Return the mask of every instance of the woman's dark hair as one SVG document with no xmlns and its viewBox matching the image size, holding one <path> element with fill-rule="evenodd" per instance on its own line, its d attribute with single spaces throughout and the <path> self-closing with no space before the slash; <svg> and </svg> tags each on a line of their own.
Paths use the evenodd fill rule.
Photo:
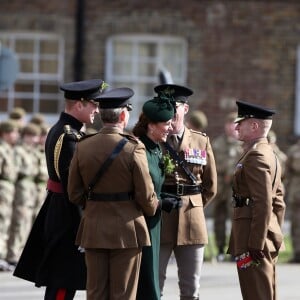
<svg viewBox="0 0 300 300">
<path fill-rule="evenodd" d="M 147 130 L 149 122 L 150 123 L 152 123 L 146 116 L 144 113 L 141 113 L 138 121 L 133 128 L 133 130 L 132 131 L 135 136 L 140 137 L 147 134 Z"/>
</svg>

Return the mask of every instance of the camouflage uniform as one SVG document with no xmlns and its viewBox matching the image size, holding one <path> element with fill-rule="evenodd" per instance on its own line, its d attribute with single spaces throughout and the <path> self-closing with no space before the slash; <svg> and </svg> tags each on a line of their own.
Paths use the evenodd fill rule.
<svg viewBox="0 0 300 300">
<path fill-rule="evenodd" d="M 234 168 L 242 150 L 239 141 L 234 137 L 224 133 L 216 138 L 212 143 L 215 156 L 218 179 L 217 195 L 214 202 L 213 212 L 214 224 L 214 231 L 216 243 L 218 250 L 217 260 L 221 261 L 225 259 L 224 250 L 226 243 L 226 221 L 230 218 L 231 210 L 232 184 L 232 179 Z M 226 122 L 230 125 L 234 121 L 236 114 L 229 114 L 227 117 Z"/>
<path fill-rule="evenodd" d="M 299 263 L 300 261 L 300 141 L 290 147 L 287 152 L 286 173 L 286 181 L 287 201 L 290 207 L 291 233 L 292 242 L 293 250 L 294 254 L 293 261 Z"/>
<path fill-rule="evenodd" d="M 23 140 L 21 144 L 16 146 L 15 153 L 17 161 L 18 173 L 18 178 L 15 187 L 15 196 L 13 204 L 13 211 L 11 220 L 11 224 L 8 243 L 7 261 L 13 264 L 15 264 L 18 260 L 31 228 L 34 208 L 37 192 L 36 185 L 34 180 L 37 175 L 38 169 L 37 156 L 35 152 L 37 151 L 34 145 L 24 142 L 25 135 L 38 136 L 39 134 L 39 129 L 36 125 L 28 124 L 23 129 L 22 138 Z"/>
<path fill-rule="evenodd" d="M 0 141 L 0 201 L 0 254 L 1 264 L 0 269 L 4 270 L 9 266 L 5 262 L 7 251 L 7 243 L 12 212 L 12 206 L 14 195 L 15 187 L 14 183 L 17 175 L 14 154 L 13 146 L 3 139 L 2 134 L 4 132 L 10 132 L 14 130 L 17 130 L 17 126 L 12 125 L 9 121 L 0 123 L 0 132 L 1 136 Z"/>
<path fill-rule="evenodd" d="M 40 124 L 41 130 L 40 143 L 37 147 L 37 151 L 33 152 L 36 154 L 37 160 L 37 164 L 38 168 L 37 170 L 37 174 L 34 179 L 36 184 L 36 200 L 34 205 L 33 218 L 33 222 L 37 215 L 46 197 L 47 193 L 46 184 L 47 186 L 48 175 L 46 159 L 45 154 L 45 141 L 48 131 L 48 126 L 47 126 L 43 124 L 41 126 Z"/>
</svg>

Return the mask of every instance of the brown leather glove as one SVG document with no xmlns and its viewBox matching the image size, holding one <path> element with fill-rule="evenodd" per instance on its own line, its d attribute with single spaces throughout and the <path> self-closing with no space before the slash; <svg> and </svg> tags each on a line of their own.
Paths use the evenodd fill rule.
<svg viewBox="0 0 300 300">
<path fill-rule="evenodd" d="M 259 263 L 265 256 L 262 250 L 258 249 L 250 248 L 248 249 L 250 254 L 250 255 L 254 262 Z"/>
</svg>

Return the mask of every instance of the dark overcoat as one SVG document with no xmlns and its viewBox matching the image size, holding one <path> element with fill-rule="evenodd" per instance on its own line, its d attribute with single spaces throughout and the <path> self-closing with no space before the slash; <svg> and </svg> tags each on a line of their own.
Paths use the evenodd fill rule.
<svg viewBox="0 0 300 300">
<path fill-rule="evenodd" d="M 68 196 L 67 191 L 68 175 L 70 162 L 74 153 L 76 144 L 81 135 L 80 130 L 83 124 L 69 114 L 62 112 L 58 121 L 50 130 L 47 137 L 45 148 L 45 152 L 49 178 L 63 188 L 60 193 L 48 190 L 47 196 L 37 216 L 27 241 L 13 275 L 30 281 L 34 282 L 36 286 L 48 286 L 60 288 L 66 288 L 78 290 L 85 289 L 86 283 L 86 269 L 84 259 L 84 254 L 80 253 L 75 245 L 75 239 L 80 220 L 80 211 L 78 207 L 70 202 Z"/>
</svg>

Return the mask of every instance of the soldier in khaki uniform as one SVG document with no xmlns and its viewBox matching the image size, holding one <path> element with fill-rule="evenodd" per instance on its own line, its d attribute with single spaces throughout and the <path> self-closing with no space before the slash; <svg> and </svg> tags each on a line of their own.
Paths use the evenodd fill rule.
<svg viewBox="0 0 300 300">
<path fill-rule="evenodd" d="M 34 124 L 26 124 L 21 131 L 21 142 L 16 146 L 15 150 L 18 175 L 15 188 L 15 195 L 13 203 L 13 208 L 8 244 L 7 261 L 15 266 L 24 246 L 32 224 L 32 219 L 34 210 L 35 200 L 37 194 L 35 180 L 35 176 L 37 175 L 38 165 L 36 152 L 40 133 L 40 128 Z"/>
<path fill-rule="evenodd" d="M 283 246 L 283 236 L 281 228 L 284 220 L 285 207 L 281 176 L 281 167 L 278 159 L 268 142 L 267 136 L 272 124 L 272 117 L 275 111 L 243 101 L 237 101 L 238 113 L 236 129 L 238 133 L 238 139 L 243 142 L 243 153 L 236 165 L 233 181 L 233 196 L 234 204 L 231 235 L 230 237 L 228 253 L 235 256 L 242 296 L 244 300 L 277 300 L 276 285 L 276 270 L 275 266 L 279 251 Z"/>
<path fill-rule="evenodd" d="M 9 229 L 11 221 L 13 198 L 14 200 L 15 186 L 15 182 L 17 174 L 16 162 L 15 161 L 14 149 L 13 148 L 17 141 L 19 137 L 19 133 L 17 124 L 13 120 L 8 120 L 0 123 L 0 194 L 0 271 L 4 271 L 11 270 L 10 265 L 6 262 L 7 248 L 7 244 L 9 233 Z"/>
<path fill-rule="evenodd" d="M 222 134 L 212 141 L 212 146 L 214 150 L 218 179 L 218 191 L 213 204 L 213 214 L 215 239 L 218 251 L 217 257 L 217 261 L 224 261 L 225 257 L 225 246 L 227 245 L 226 236 L 226 221 L 231 217 L 232 205 L 231 207 L 232 191 L 232 177 L 235 165 L 241 153 L 241 147 L 240 143 L 237 139 L 237 134 L 234 121 L 237 115 L 236 113 L 229 113 L 226 117 L 224 125 L 224 131 Z"/>
<path fill-rule="evenodd" d="M 286 171 L 286 184 L 287 198 L 287 202 L 289 206 L 289 211 L 291 223 L 291 235 L 293 250 L 293 256 L 291 262 L 296 263 L 300 263 L 300 139 L 295 144 L 290 147 L 287 152 Z"/>
<path fill-rule="evenodd" d="M 155 87 L 155 91 L 161 96 L 166 95 L 173 98 L 176 102 L 176 114 L 172 121 L 172 129 L 166 143 L 162 145 L 164 154 L 171 156 L 174 164 L 174 170 L 170 174 L 166 175 L 162 191 L 182 197 L 182 207 L 169 213 L 162 212 L 162 223 L 160 257 L 160 286 L 162 295 L 168 262 L 173 251 L 177 262 L 180 293 L 180 299 L 199 299 L 200 279 L 204 250 L 204 245 L 208 243 L 208 238 L 205 218 L 204 209 L 216 194 L 217 188 L 217 175 L 214 157 L 209 138 L 203 133 L 192 130 L 184 126 L 184 116 L 188 113 L 189 106 L 187 102 L 189 96 L 193 94 L 192 90 L 186 87 L 170 84 L 166 84 Z"/>
<path fill-rule="evenodd" d="M 144 144 L 140 143 L 135 137 L 122 133 L 127 125 L 131 108 L 129 100 L 133 95 L 133 91 L 128 88 L 119 88 L 108 91 L 95 99 L 100 102 L 100 114 L 104 125 L 100 132 L 80 141 L 71 162 L 69 174 L 68 191 L 70 199 L 73 203 L 82 205 L 84 209 L 77 236 L 76 243 L 85 250 L 85 256 L 87 268 L 87 300 L 105 299 L 116 300 L 136 300 L 136 295 L 141 261 L 142 247 L 150 244 L 150 240 L 145 219 L 143 213 L 153 217 L 159 204 L 149 172 Z M 110 166 L 103 170 L 100 168 L 116 155 Z M 116 147 L 120 147 L 120 142 L 125 144 L 116 154 Z M 101 170 L 102 177 L 97 174 Z"/>
</svg>

